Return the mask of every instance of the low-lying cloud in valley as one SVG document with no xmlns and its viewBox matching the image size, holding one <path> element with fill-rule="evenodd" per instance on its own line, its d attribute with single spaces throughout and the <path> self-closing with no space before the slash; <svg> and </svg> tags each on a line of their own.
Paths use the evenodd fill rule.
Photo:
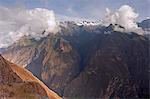
<svg viewBox="0 0 150 99">
<path fill-rule="evenodd" d="M 16 41 L 20 39 L 21 37 L 26 36 L 30 36 L 36 39 L 41 39 L 39 38 L 44 37 L 46 36 L 50 33 L 56 33 L 57 31 L 57 25 L 54 12 L 51 10 L 39 8 L 31 9 L 16 8 L 12 8 L 0 7 L 0 48 L 2 47 L 6 47 L 12 44 Z M 43 33 L 44 29 L 46 31 Z"/>
</svg>

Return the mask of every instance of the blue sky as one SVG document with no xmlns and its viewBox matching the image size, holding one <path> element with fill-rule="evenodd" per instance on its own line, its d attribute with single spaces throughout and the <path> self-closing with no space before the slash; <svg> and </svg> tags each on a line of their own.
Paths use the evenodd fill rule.
<svg viewBox="0 0 150 99">
<path fill-rule="evenodd" d="M 117 9 L 121 6 L 127 4 L 125 5 L 129 5 L 134 8 L 137 13 L 139 13 L 139 20 L 145 19 L 145 18 L 150 16 L 150 13 L 147 12 L 150 12 L 150 0 L 0 0 L 0 5 L 3 6 L 13 7 L 18 6 L 23 6 L 30 9 L 31 8 L 35 8 L 39 7 L 42 8 L 46 8 L 52 10 L 57 14 L 55 15 L 60 15 L 64 16 L 80 18 L 95 19 L 100 19 L 104 16 L 106 7 L 107 8 L 109 8 L 113 10 Z"/>
</svg>

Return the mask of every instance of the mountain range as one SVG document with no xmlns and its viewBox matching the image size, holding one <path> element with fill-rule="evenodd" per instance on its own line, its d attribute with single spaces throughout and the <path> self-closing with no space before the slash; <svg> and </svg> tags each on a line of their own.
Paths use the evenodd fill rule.
<svg viewBox="0 0 150 99">
<path fill-rule="evenodd" d="M 56 34 L 50 34 L 46 37 L 39 40 L 33 39 L 35 38 L 23 37 L 18 41 L 12 45 L 5 49 L 1 49 L 1 55 L 9 61 L 21 66 L 16 68 L 27 69 L 40 80 L 46 84 L 49 88 L 60 95 L 61 97 L 69 99 L 76 98 L 86 99 L 89 98 L 102 98 L 106 99 L 115 98 L 132 98 L 136 99 L 141 98 L 150 98 L 149 91 L 149 38 L 150 20 L 147 19 L 138 24 L 144 31 L 145 35 L 139 35 L 134 32 L 125 32 L 123 31 L 125 28 L 116 24 L 110 24 L 109 26 L 105 26 L 96 23 L 96 26 L 92 21 L 92 25 L 87 22 L 79 23 L 73 22 L 64 22 L 60 24 L 61 31 Z M 18 77 L 19 81 L 23 79 Z M 45 92 L 44 96 L 45 95 L 49 96 Z M 33 80 L 36 82 L 38 80 Z"/>
</svg>

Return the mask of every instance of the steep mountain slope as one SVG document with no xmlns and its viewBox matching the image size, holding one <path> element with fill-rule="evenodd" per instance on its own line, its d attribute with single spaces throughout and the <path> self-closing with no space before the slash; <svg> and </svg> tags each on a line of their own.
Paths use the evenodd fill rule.
<svg viewBox="0 0 150 99">
<path fill-rule="evenodd" d="M 148 46 L 148 40 L 142 36 L 137 35 L 133 33 L 131 35 L 123 33 L 115 32 L 115 31 L 111 33 L 113 34 L 105 35 L 99 35 L 98 42 L 94 45 L 89 53 L 90 53 L 90 57 L 86 64 L 84 65 L 86 65 L 84 69 L 77 78 L 72 81 L 67 87 L 64 92 L 64 97 L 71 98 L 107 98 L 105 99 L 114 98 L 148 98 L 149 96 L 149 87 L 148 68 L 149 70 L 148 63 L 149 59 Z"/>
<path fill-rule="evenodd" d="M 69 22 L 68 22 L 66 27 L 62 26 L 62 32 L 55 35 L 52 34 L 45 38 L 41 39 L 42 40 L 35 42 L 31 42 L 34 41 L 30 39 L 26 40 L 23 39 L 8 48 L 7 50 L 2 53 L 4 57 L 8 59 L 8 60 L 17 64 L 22 65 L 30 71 L 46 84 L 49 88 L 57 92 L 61 95 L 63 95 L 63 91 L 68 84 L 69 83 L 78 75 L 81 70 L 82 69 L 80 65 L 82 62 L 82 60 L 79 55 L 78 50 L 82 50 L 82 48 L 78 48 L 76 44 L 76 42 L 82 42 L 82 38 L 81 37 L 79 41 L 76 41 L 76 37 L 80 37 L 81 36 L 80 31 L 79 31 L 81 27 L 76 25 L 75 23 Z M 96 28 L 94 26 L 90 29 L 86 27 L 84 28 L 89 30 L 87 31 L 91 31 Z M 83 43 L 88 43 L 86 38 L 81 45 L 81 46 L 85 44 Z M 31 41 L 30 43 L 26 43 L 26 41 Z M 79 32 L 77 35 L 74 33 Z M 94 39 L 95 35 L 95 33 L 93 37 Z M 72 40 L 70 39 L 68 38 L 72 38 Z M 84 53 L 82 56 L 84 57 Z M 87 37 L 89 36 L 88 34 Z"/>
<path fill-rule="evenodd" d="M 44 99 L 50 97 L 48 98 L 55 99 L 61 99 L 58 95 L 50 90 L 39 80 L 35 77 L 28 71 L 21 67 L 16 66 L 15 64 L 11 63 L 6 60 L 0 55 L 0 97 L 3 98 L 20 99 L 18 98 L 24 99 L 28 98 L 37 99 Z"/>
<path fill-rule="evenodd" d="M 44 38 L 39 41 L 35 41 L 28 39 L 31 43 L 25 43 L 25 42 L 26 40 L 22 40 L 24 43 L 18 43 L 11 46 L 5 51 L 2 54 L 8 59 L 18 64 L 25 64 L 24 67 L 31 71 L 35 75 L 41 80 L 51 89 L 55 91 L 66 98 L 73 98 L 71 97 L 80 98 L 116 98 L 114 97 L 122 98 L 126 98 L 130 97 L 134 98 L 143 97 L 149 97 L 148 75 L 148 65 L 149 57 L 148 44 L 149 40 L 142 36 L 138 35 L 134 33 L 130 33 L 117 32 L 116 29 L 123 30 L 124 28 L 120 26 L 116 25 L 115 26 L 111 25 L 107 27 L 102 26 L 98 25 L 91 26 L 77 25 L 73 22 L 67 22 L 61 26 L 60 24 L 61 30 L 58 34 L 54 35 L 52 34 Z"/>
<path fill-rule="evenodd" d="M 79 66 L 79 62 L 80 58 L 78 54 L 74 48 L 70 45 L 68 41 L 64 40 L 63 38 L 52 35 L 44 39 L 40 42 L 38 46 L 31 46 L 33 45 L 26 46 L 22 46 L 18 45 L 14 47 L 9 49 L 4 53 L 3 52 L 4 57 L 8 59 L 13 62 L 21 64 L 26 64 L 26 66 L 25 67 L 35 75 L 47 85 L 48 87 L 57 92 L 62 93 L 64 88 L 67 84 L 69 82 L 78 74 L 80 69 Z M 21 54 L 21 58 L 20 56 Z"/>
</svg>

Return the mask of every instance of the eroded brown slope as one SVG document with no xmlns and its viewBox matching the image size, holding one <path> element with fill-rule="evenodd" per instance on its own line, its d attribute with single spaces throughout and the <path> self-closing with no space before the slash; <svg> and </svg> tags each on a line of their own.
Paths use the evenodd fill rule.
<svg viewBox="0 0 150 99">
<path fill-rule="evenodd" d="M 52 91 L 39 80 L 35 77 L 28 71 L 23 68 L 19 67 L 14 64 L 7 61 L 1 56 L 0 57 L 0 97 L 3 98 L 22 99 L 29 99 L 27 98 L 36 99 L 43 99 L 47 98 L 54 99 L 61 99 L 57 94 Z"/>
</svg>

